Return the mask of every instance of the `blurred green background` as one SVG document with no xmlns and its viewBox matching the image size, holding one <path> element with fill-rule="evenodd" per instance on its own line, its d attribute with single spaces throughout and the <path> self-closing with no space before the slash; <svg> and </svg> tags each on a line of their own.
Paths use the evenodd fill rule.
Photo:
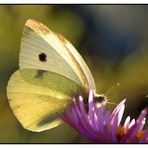
<svg viewBox="0 0 148 148">
<path fill-rule="evenodd" d="M 136 118 L 142 109 L 148 106 L 148 52 L 148 28 L 147 30 L 148 22 L 148 5 L 138 5 L 0 5 L 0 19 L 1 17 L 0 26 L 0 143 L 76 143 L 87 142 L 78 133 L 65 124 L 59 126 L 59 127 L 39 133 L 36 133 L 25 130 L 15 118 L 8 104 L 6 93 L 6 89 L 7 83 L 11 75 L 18 67 L 18 58 L 20 42 L 25 21 L 30 18 L 34 19 L 41 22 L 50 28 L 50 29 L 60 33 L 68 39 L 78 50 L 88 65 L 93 75 L 96 84 L 97 92 L 107 94 L 109 101 L 118 102 L 124 98 L 127 98 L 125 116 L 129 115 Z M 118 82 L 121 86 L 114 87 Z M 115 88 L 109 91 L 111 87 Z"/>
</svg>

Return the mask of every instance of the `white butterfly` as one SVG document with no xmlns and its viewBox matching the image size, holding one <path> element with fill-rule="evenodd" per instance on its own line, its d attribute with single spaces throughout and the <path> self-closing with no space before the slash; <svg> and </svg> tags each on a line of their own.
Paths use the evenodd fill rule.
<svg viewBox="0 0 148 148">
<path fill-rule="evenodd" d="M 29 130 L 38 132 L 58 126 L 61 122 L 59 117 L 63 112 L 65 108 L 69 107 L 71 99 L 78 91 L 83 94 L 87 94 L 91 88 L 95 91 L 95 84 L 91 73 L 89 69 L 84 61 L 80 55 L 70 42 L 68 41 L 61 35 L 52 31 L 42 24 L 31 19 L 28 19 L 25 25 L 23 34 L 21 42 L 21 46 L 19 58 L 19 65 L 20 69 L 15 72 L 11 77 L 8 83 L 7 90 L 7 94 L 10 106 L 12 109 L 16 117 L 24 127 Z"/>
</svg>

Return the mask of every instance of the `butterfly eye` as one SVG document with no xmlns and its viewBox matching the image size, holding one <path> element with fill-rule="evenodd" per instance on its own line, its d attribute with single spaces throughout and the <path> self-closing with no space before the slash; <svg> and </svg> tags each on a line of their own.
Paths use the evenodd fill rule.
<svg viewBox="0 0 148 148">
<path fill-rule="evenodd" d="M 39 53 L 39 60 L 42 62 L 46 62 L 46 54 L 45 53 L 41 53 L 40 55 Z"/>
</svg>

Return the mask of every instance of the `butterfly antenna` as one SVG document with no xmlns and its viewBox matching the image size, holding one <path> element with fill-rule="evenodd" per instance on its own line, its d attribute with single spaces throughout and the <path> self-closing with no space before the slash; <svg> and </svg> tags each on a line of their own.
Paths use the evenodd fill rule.
<svg viewBox="0 0 148 148">
<path fill-rule="evenodd" d="M 117 103 L 111 102 L 109 102 L 108 99 L 106 103 L 109 104 L 113 105 L 117 105 Z"/>
<path fill-rule="evenodd" d="M 118 83 L 114 85 L 105 93 L 105 95 L 106 97 L 108 93 L 116 87 L 121 85 L 119 84 L 121 83 Z"/>
</svg>

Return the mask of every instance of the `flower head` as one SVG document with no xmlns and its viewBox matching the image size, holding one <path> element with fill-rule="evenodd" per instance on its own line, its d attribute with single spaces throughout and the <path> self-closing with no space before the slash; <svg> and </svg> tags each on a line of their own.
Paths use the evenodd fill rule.
<svg viewBox="0 0 148 148">
<path fill-rule="evenodd" d="M 105 105 L 103 104 L 98 108 L 95 104 L 94 99 L 94 95 L 93 91 L 90 91 L 89 95 L 88 104 L 88 113 L 86 110 L 84 106 L 83 97 L 79 96 L 77 105 L 76 100 L 73 96 L 72 102 L 71 109 L 64 112 L 62 119 L 67 123 L 73 128 L 75 129 L 90 140 L 91 141 L 95 143 L 148 143 L 148 128 L 144 130 L 143 129 L 146 120 L 145 116 L 147 115 L 147 109 L 144 109 L 139 116 L 137 120 L 134 119 L 130 120 L 130 116 L 127 117 L 123 125 L 121 125 L 121 120 L 124 112 L 125 106 L 125 99 L 118 104 L 112 112 L 109 110 L 105 110 Z"/>
</svg>

